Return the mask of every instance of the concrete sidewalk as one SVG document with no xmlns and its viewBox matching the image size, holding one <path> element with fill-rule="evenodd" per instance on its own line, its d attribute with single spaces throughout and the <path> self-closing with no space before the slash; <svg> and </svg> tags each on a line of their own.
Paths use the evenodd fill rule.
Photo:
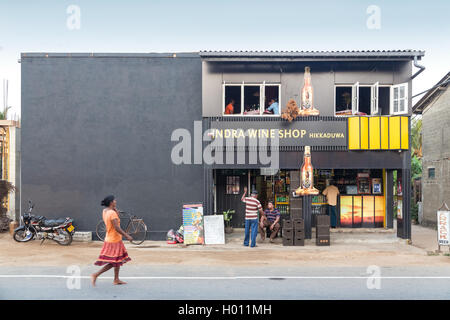
<svg viewBox="0 0 450 320">
<path fill-rule="evenodd" d="M 432 242 L 436 239 L 435 231 L 418 226 L 413 226 L 413 245 L 409 245 L 405 240 L 397 239 L 395 230 L 373 229 L 369 231 L 361 229 L 333 230 L 331 234 L 331 246 L 320 247 L 315 245 L 314 233 L 312 239 L 305 241 L 305 246 L 283 246 L 280 238 L 275 239 L 275 243 L 270 243 L 267 239 L 263 242 L 258 238 L 256 248 L 243 247 L 243 230 L 238 229 L 232 234 L 226 236 L 226 245 L 170 245 L 163 241 L 146 241 L 140 245 L 135 245 L 125 242 L 129 254 L 132 260 L 129 264 L 138 265 L 186 265 L 209 266 L 250 266 L 254 265 L 287 266 L 364 266 L 372 265 L 385 266 L 450 266 L 450 257 L 443 254 L 437 255 L 430 255 L 428 251 L 436 249 Z M 103 243 L 98 241 L 86 243 L 82 242 L 74 242 L 68 247 L 61 246 L 52 241 L 46 241 L 42 246 L 39 241 L 32 241 L 28 243 L 19 243 L 14 241 L 9 233 L 1 233 L 0 238 L 0 266 L 61 266 L 76 265 L 85 266 L 92 265 L 98 257 Z"/>
</svg>

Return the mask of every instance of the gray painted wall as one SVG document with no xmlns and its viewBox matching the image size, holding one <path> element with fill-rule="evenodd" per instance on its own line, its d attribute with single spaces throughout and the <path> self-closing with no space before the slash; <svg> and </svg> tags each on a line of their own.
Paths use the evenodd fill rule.
<svg viewBox="0 0 450 320">
<path fill-rule="evenodd" d="M 314 91 L 314 106 L 320 110 L 320 116 L 334 116 L 334 84 L 352 84 L 356 82 L 363 84 L 372 84 L 378 82 L 382 85 L 398 84 L 408 82 L 408 93 L 410 98 L 412 93 L 411 83 L 412 61 L 395 61 L 377 62 L 373 61 L 343 62 L 293 62 L 289 63 L 273 62 L 218 62 L 202 61 L 203 86 L 203 117 L 215 117 L 223 115 L 222 87 L 223 81 L 230 82 L 276 82 L 281 83 L 281 109 L 285 108 L 287 101 L 293 98 L 300 106 L 300 94 L 304 81 L 304 66 L 311 66 L 312 83 Z M 409 99 L 409 114 L 411 114 L 411 99 Z"/>
<path fill-rule="evenodd" d="M 27 54 L 22 56 L 22 210 L 27 209 L 27 200 L 31 199 L 36 203 L 35 212 L 48 217 L 72 216 L 80 231 L 93 230 L 100 219 L 102 210 L 100 202 L 108 194 L 116 194 L 119 208 L 143 217 L 151 232 L 150 238 L 162 239 L 170 228 L 178 228 L 182 221 L 182 204 L 203 201 L 203 170 L 201 165 L 191 166 L 177 166 L 172 164 L 170 156 L 173 144 L 170 140 L 172 131 L 177 128 L 193 129 L 193 120 L 201 120 L 201 60 L 196 54 L 179 57 L 135 55 L 107 55 L 100 57 L 78 54 L 71 57 L 56 54 L 47 58 L 42 55 Z"/>
<path fill-rule="evenodd" d="M 447 88 L 444 92 L 435 99 L 424 111 L 422 115 L 422 132 L 423 154 L 422 163 L 423 167 L 422 182 L 423 214 L 423 224 L 426 225 L 436 226 L 436 213 L 445 201 L 450 206 L 450 129 L 449 125 L 450 121 L 450 90 Z M 428 171 L 429 168 L 435 168 L 435 177 L 430 179 Z"/>
</svg>

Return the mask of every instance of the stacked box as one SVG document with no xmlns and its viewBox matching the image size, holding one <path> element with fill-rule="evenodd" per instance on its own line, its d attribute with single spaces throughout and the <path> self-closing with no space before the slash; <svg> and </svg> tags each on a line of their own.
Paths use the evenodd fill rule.
<svg viewBox="0 0 450 320">
<path fill-rule="evenodd" d="M 327 215 L 316 215 L 316 245 L 319 246 L 329 246 L 330 244 L 330 217 Z"/>
<path fill-rule="evenodd" d="M 294 244 L 294 230 L 291 226 L 291 228 L 287 228 L 283 227 L 283 234 L 282 238 L 283 242 L 283 246 L 293 246 Z M 290 221 L 288 220 L 284 220 L 284 227 L 286 222 L 286 221 Z M 290 224 L 292 227 L 292 222 Z"/>
<path fill-rule="evenodd" d="M 294 245 L 297 246 L 304 246 L 305 232 L 304 220 L 301 218 L 296 218 L 298 219 L 293 219 L 294 237 Z"/>
<path fill-rule="evenodd" d="M 290 199 L 290 213 L 291 219 L 298 219 L 303 218 L 303 207 L 302 209 L 303 203 L 303 199 L 302 197 L 294 198 L 291 194 Z"/>
</svg>

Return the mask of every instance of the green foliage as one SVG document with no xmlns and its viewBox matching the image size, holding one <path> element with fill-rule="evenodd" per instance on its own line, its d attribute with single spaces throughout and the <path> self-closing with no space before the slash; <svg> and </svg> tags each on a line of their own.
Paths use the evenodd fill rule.
<svg viewBox="0 0 450 320">
<path fill-rule="evenodd" d="M 7 120 L 7 116 L 8 110 L 12 107 L 8 107 L 2 112 L 0 112 L 0 120 Z"/>
<path fill-rule="evenodd" d="M 422 163 L 420 159 L 415 155 L 412 155 L 411 160 L 411 177 L 412 181 L 417 178 L 421 177 L 422 175 Z"/>
<path fill-rule="evenodd" d="M 411 144 L 412 154 L 417 155 L 421 158 L 422 148 L 422 119 L 418 119 L 418 120 L 412 122 L 411 135 Z"/>
<path fill-rule="evenodd" d="M 225 221 L 227 226 L 230 227 L 233 214 L 235 213 L 235 210 L 233 210 L 229 209 L 229 210 L 223 212 L 224 220 Z"/>
<path fill-rule="evenodd" d="M 414 202 L 413 196 L 412 198 L 411 196 L 410 212 L 412 221 L 413 220 L 418 221 L 418 204 Z"/>
</svg>

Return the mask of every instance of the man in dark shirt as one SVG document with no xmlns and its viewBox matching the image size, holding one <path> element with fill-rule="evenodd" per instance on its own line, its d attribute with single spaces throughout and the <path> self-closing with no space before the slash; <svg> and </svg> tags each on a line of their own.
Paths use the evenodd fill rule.
<svg viewBox="0 0 450 320">
<path fill-rule="evenodd" d="M 280 228 L 280 223 L 279 223 L 281 215 L 278 209 L 275 209 L 272 201 L 268 201 L 268 208 L 265 210 L 263 215 L 261 215 L 260 224 L 260 233 L 262 241 L 264 241 L 265 240 L 266 230 L 265 228 L 269 227 L 271 231 L 270 240 L 270 242 L 274 242 L 273 241 L 278 232 Z"/>
</svg>

